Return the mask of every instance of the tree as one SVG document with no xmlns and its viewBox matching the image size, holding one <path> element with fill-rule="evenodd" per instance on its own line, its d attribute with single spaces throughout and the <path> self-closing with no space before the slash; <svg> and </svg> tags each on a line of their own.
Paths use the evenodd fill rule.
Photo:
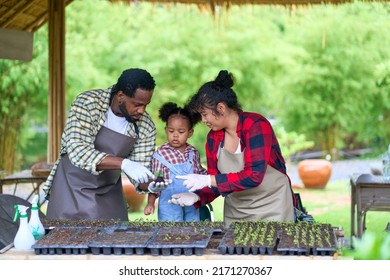
<svg viewBox="0 0 390 280">
<path fill-rule="evenodd" d="M 43 29 L 35 35 L 33 60 L 30 62 L 25 62 L 1 59 L 0 64 L 1 81 L 0 86 L 0 152 L 0 170 L 4 170 L 7 173 L 12 173 L 15 167 L 18 169 L 20 165 L 19 157 L 15 157 L 21 147 L 21 143 L 23 136 L 23 128 L 33 124 L 45 119 L 43 111 L 47 111 L 47 90 L 48 86 L 47 53 L 47 46 L 42 39 L 47 35 L 47 31 Z"/>
<path fill-rule="evenodd" d="M 316 10 L 312 13 L 304 13 L 292 19 L 297 22 L 288 31 L 288 41 L 296 44 L 301 50 L 295 53 L 295 63 L 290 67 L 289 78 L 284 85 L 284 98 L 280 98 L 284 110 L 280 112 L 285 124 L 288 129 L 298 131 L 307 135 L 317 143 L 325 153 L 334 154 L 334 150 L 345 148 L 348 144 L 347 139 L 353 137 L 352 147 L 356 147 L 360 143 L 369 144 L 378 132 L 378 116 L 384 113 L 384 106 L 378 106 L 378 90 L 375 84 L 376 79 L 374 75 L 377 65 L 381 63 L 384 57 L 389 57 L 390 53 L 386 46 L 390 40 L 390 35 L 382 31 L 389 28 L 388 12 L 376 6 L 368 7 L 360 4 L 336 8 L 332 6 Z M 317 17 L 324 20 L 317 21 Z"/>
</svg>

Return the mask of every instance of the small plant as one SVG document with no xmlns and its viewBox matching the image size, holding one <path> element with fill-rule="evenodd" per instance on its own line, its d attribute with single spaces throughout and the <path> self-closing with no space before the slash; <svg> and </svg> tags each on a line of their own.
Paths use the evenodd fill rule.
<svg viewBox="0 0 390 280">
<path fill-rule="evenodd" d="M 375 232 L 366 231 L 363 235 L 361 239 L 355 238 L 353 239 L 353 243 L 354 249 L 344 249 L 342 253 L 347 256 L 351 256 L 357 260 L 390 260 L 390 234 L 383 236 L 373 233 Z"/>
</svg>

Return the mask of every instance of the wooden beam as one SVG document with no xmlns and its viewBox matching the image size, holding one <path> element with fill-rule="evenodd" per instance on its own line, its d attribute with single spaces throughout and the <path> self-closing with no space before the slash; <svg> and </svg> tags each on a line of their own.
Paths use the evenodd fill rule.
<svg viewBox="0 0 390 280">
<path fill-rule="evenodd" d="M 49 36 L 49 86 L 48 119 L 49 123 L 48 128 L 48 157 L 47 161 L 50 163 L 54 163 L 58 157 L 60 148 L 61 135 L 65 126 L 65 120 L 66 116 L 65 111 L 65 34 L 65 4 L 66 0 L 49 0 L 49 12 L 48 16 Z"/>
<path fill-rule="evenodd" d="M 33 45 L 33 33 L 23 31 L 1 28 L 0 29 L 0 58 L 9 59 L 21 60 L 26 61 L 32 61 Z"/>
</svg>

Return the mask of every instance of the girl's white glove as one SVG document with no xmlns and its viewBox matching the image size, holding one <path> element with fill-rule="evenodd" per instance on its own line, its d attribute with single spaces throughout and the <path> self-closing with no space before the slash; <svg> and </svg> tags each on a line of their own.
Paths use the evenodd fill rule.
<svg viewBox="0 0 390 280">
<path fill-rule="evenodd" d="M 168 201 L 168 203 L 173 204 L 179 205 L 183 207 L 186 206 L 191 206 L 196 203 L 199 199 L 199 196 L 196 194 L 191 192 L 188 192 L 184 193 L 172 194 L 172 199 Z"/>
<path fill-rule="evenodd" d="M 196 190 L 201 189 L 207 186 L 207 187 L 211 187 L 211 176 L 209 175 L 195 174 L 190 174 L 186 175 L 180 175 L 176 176 L 176 178 L 185 180 L 183 183 L 184 187 L 185 185 L 189 191 L 192 192 Z"/>
</svg>

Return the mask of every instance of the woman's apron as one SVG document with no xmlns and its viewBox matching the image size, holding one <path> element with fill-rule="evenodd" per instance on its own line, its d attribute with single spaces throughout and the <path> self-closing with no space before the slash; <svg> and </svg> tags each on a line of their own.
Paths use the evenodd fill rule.
<svg viewBox="0 0 390 280">
<path fill-rule="evenodd" d="M 171 198 L 172 200 L 172 195 L 185 192 L 188 192 L 188 190 L 183 184 L 183 180 L 175 178 L 178 175 L 185 175 L 194 173 L 193 162 L 194 152 L 190 151 L 188 160 L 182 163 L 174 164 L 169 163 L 166 159 L 157 153 L 154 153 L 153 157 L 164 165 L 169 169 L 169 177 L 173 182 L 164 190 L 160 192 L 159 200 L 158 205 L 158 221 L 162 222 L 166 221 L 185 222 L 190 222 L 199 221 L 199 210 L 193 206 L 188 206 L 182 207 L 179 205 L 167 203 Z"/>
<path fill-rule="evenodd" d="M 239 192 L 233 192 L 226 196 L 224 200 L 224 218 L 225 226 L 229 226 L 233 221 L 263 220 L 286 221 L 294 221 L 294 212 L 292 195 L 289 181 L 286 175 L 267 164 L 266 172 L 262 182 L 259 186 Z M 233 154 L 221 147 L 219 155 L 217 167 L 221 173 L 227 173 L 238 172 L 244 169 L 244 153 Z"/>
<path fill-rule="evenodd" d="M 61 159 L 54 178 L 47 210 L 46 218 L 51 219 L 99 219 L 103 220 L 116 219 L 127 221 L 128 217 L 127 207 L 123 193 L 121 178 L 121 170 L 105 170 L 98 175 L 94 175 L 80 168 L 73 165 L 66 154 Z M 95 149 L 109 154 L 115 156 L 126 158 L 133 149 L 136 139 L 119 133 L 102 126 L 95 139 Z"/>
</svg>

